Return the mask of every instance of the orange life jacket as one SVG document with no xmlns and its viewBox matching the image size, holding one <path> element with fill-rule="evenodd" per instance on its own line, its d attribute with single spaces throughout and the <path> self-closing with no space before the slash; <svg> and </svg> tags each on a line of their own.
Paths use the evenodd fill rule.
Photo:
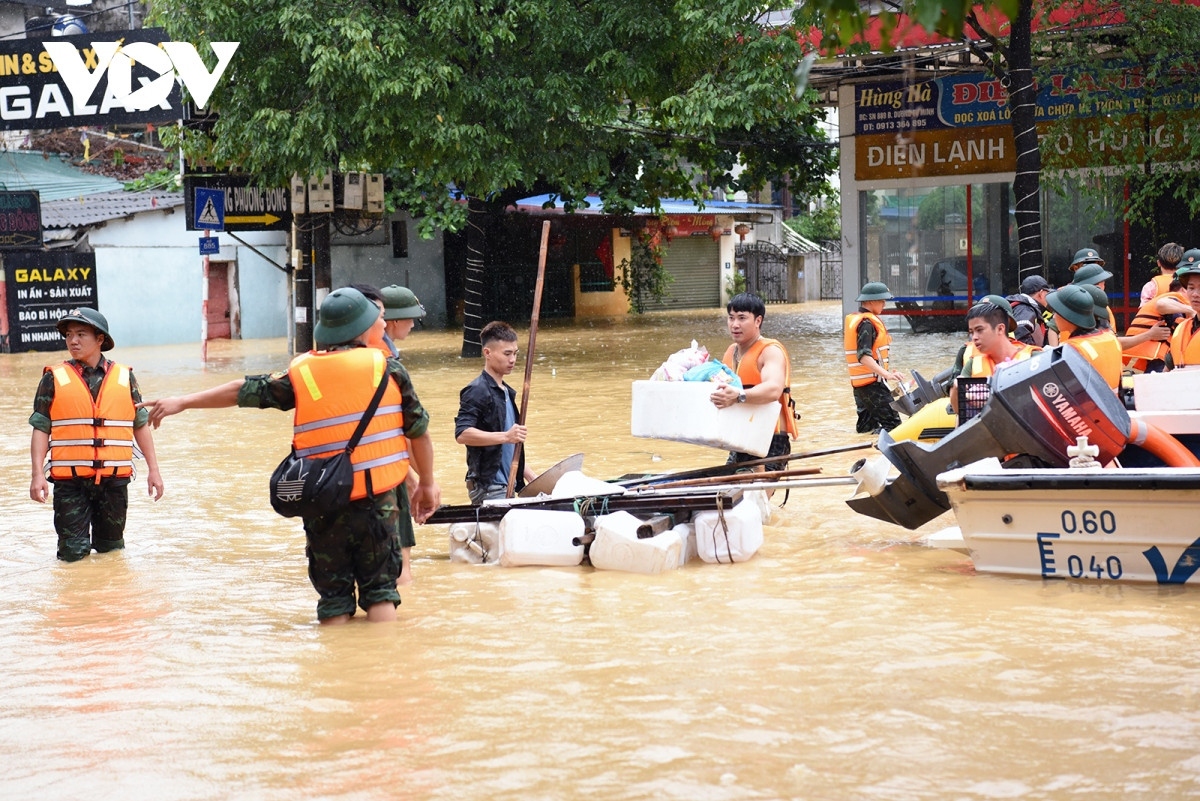
<svg viewBox="0 0 1200 801">
<path fill-rule="evenodd" d="M 1143 373 L 1151 361 L 1163 360 L 1170 349 L 1170 342 L 1148 340 L 1123 350 L 1124 365 L 1135 373 Z M 1156 304 L 1163 297 L 1172 297 L 1186 305 L 1187 301 L 1182 293 L 1161 291 L 1151 301 L 1141 306 L 1132 320 L 1126 332 L 1125 336 L 1133 336 L 1148 330 L 1164 320 L 1164 316 L 1157 311 Z M 1160 276 L 1170 278 L 1173 276 Z"/>
<path fill-rule="evenodd" d="M 735 364 L 736 345 L 730 345 L 721 362 L 735 370 L 744 388 L 750 388 L 762 383 L 762 376 L 757 363 L 762 352 L 767 346 L 776 346 L 783 352 L 785 368 L 784 388 L 778 400 L 781 406 L 775 432 L 788 434 L 794 440 L 799 434 L 795 412 L 795 403 L 790 394 L 790 357 L 785 348 L 778 340 L 760 337 Z"/>
<path fill-rule="evenodd" d="M 1014 362 L 1027 360 L 1032 354 L 1041 351 L 1040 347 L 1009 339 L 1018 349 L 1016 353 L 1008 359 L 998 364 L 988 355 L 973 348 L 974 353 L 970 358 L 971 373 L 970 377 L 975 378 L 988 377 L 994 374 L 997 367 Z"/>
<path fill-rule="evenodd" d="M 857 387 L 866 386 L 879 380 L 876 374 L 860 362 L 857 352 L 857 330 L 862 320 L 867 320 L 876 328 L 876 335 L 871 355 L 883 370 L 888 370 L 891 339 L 890 335 L 883 323 L 877 316 L 869 312 L 859 312 L 846 316 L 844 328 L 844 349 L 852 386 Z"/>
<path fill-rule="evenodd" d="M 97 484 L 103 478 L 132 476 L 133 463 L 133 426 L 136 412 L 131 393 L 129 368 L 115 363 L 110 364 L 95 399 L 77 370 L 67 362 L 45 369 L 53 374 L 55 383 L 53 400 L 50 407 L 51 429 L 49 443 L 50 474 L 52 479 L 93 478 Z"/>
<path fill-rule="evenodd" d="M 1173 272 L 1168 274 L 1160 274 L 1152 277 L 1151 281 L 1155 286 L 1155 298 L 1159 297 L 1166 294 L 1170 291 L 1170 285 L 1175 279 L 1175 275 Z"/>
<path fill-rule="evenodd" d="M 1119 388 L 1123 367 L 1120 345 L 1113 331 L 1106 329 L 1097 329 L 1089 333 L 1081 334 L 1075 331 L 1065 340 L 1065 344 L 1073 347 L 1087 359 L 1114 391 Z"/>
<path fill-rule="evenodd" d="M 344 449 L 388 368 L 383 353 L 375 348 L 356 348 L 351 350 L 327 352 L 311 351 L 294 358 L 288 370 L 295 397 L 293 446 L 300 457 L 326 457 Z M 395 381 L 389 379 L 379 406 L 351 456 L 355 472 L 351 500 L 369 497 L 367 479 L 369 473 L 371 494 L 378 494 L 399 485 L 407 476 L 409 456 L 403 426 L 401 393 Z"/>
<path fill-rule="evenodd" d="M 1183 318 L 1176 327 L 1170 342 L 1170 351 L 1174 368 L 1200 365 L 1200 337 L 1196 336 L 1195 322 L 1200 318 Z"/>
</svg>

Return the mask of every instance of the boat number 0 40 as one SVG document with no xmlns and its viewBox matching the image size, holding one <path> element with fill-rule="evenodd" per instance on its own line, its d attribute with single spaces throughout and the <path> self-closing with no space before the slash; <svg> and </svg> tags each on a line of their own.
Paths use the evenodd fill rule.
<svg viewBox="0 0 1200 801">
<path fill-rule="evenodd" d="M 1072 534 L 1078 533 L 1091 534 L 1114 534 L 1116 530 L 1116 523 L 1115 516 L 1111 511 L 1105 510 L 1100 511 L 1086 510 L 1078 514 L 1069 510 L 1064 510 L 1061 514 L 1061 522 L 1063 533 Z"/>
</svg>

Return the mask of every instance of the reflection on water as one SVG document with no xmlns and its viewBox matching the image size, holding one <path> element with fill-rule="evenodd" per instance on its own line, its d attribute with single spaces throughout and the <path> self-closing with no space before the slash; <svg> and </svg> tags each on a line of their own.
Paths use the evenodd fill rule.
<svg viewBox="0 0 1200 801">
<path fill-rule="evenodd" d="M 395 625 L 317 628 L 299 524 L 274 516 L 265 500 L 266 476 L 288 447 L 289 415 L 255 410 L 194 411 L 169 420 L 155 435 L 168 493 L 157 505 L 146 499 L 144 478 L 132 487 L 128 549 L 67 566 L 55 561 L 50 509 L 28 501 L 28 413 L 44 355 L 0 356 L 5 535 L 0 554 L 0 696 L 3 798 L 262 799 L 504 798 L 711 799 L 1173 798 L 1200 792 L 1197 597 L 1193 590 L 1031 581 L 974 575 L 965 556 L 920 547 L 919 536 L 949 523 L 944 517 L 915 534 L 849 513 L 845 486 L 799 490 L 776 512 L 762 553 L 735 567 L 699 564 L 659 577 L 572 569 L 506 569 L 448 563 L 445 527 L 419 527 L 414 577 Z M 590 476 L 699 467 L 724 460 L 719 451 L 629 436 L 630 385 L 694 338 L 718 354 L 728 342 L 719 311 L 590 324 L 545 324 L 539 332 L 529 411 L 529 460 L 539 468 L 582 450 Z M 810 304 L 769 309 L 766 332 L 789 345 L 803 431 L 797 451 L 857 442 L 836 305 Z M 432 418 L 438 474 L 446 502 L 465 503 L 463 451 L 452 442 L 457 393 L 482 366 L 458 358 L 459 333 L 418 331 L 403 344 L 404 358 Z M 287 364 L 283 341 L 212 344 L 206 368 L 196 347 L 118 349 L 114 355 L 133 365 L 147 397 L 189 391 Z M 931 375 L 952 361 L 959 337 L 901 335 L 894 345 L 897 366 Z M 815 459 L 829 474 L 843 474 L 858 453 Z M 510 381 L 520 392 L 523 364 Z"/>
</svg>

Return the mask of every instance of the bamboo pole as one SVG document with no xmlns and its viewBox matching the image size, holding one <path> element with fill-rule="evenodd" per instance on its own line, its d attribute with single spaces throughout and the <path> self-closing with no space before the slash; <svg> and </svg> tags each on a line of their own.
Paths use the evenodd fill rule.
<svg viewBox="0 0 1200 801">
<path fill-rule="evenodd" d="M 535 354 L 535 347 L 543 289 L 550 228 L 550 220 L 545 220 L 542 226 L 538 265 L 530 327 L 529 342 L 527 350 L 523 389 L 517 424 L 521 425 L 525 424 L 531 385 L 532 371 Z M 513 458 L 509 471 L 506 498 L 512 498 L 523 449 L 523 441 L 515 444 Z"/>
</svg>

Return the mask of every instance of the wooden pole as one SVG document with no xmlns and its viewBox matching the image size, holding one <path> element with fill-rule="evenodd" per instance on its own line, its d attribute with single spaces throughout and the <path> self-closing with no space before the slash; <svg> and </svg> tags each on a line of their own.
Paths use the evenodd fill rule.
<svg viewBox="0 0 1200 801">
<path fill-rule="evenodd" d="M 535 347 L 544 280 L 550 228 L 550 220 L 545 220 L 542 226 L 538 265 L 530 327 L 529 342 L 527 350 L 523 389 L 517 424 L 525 425 L 535 351 Z M 513 458 L 509 471 L 506 498 L 512 498 L 524 444 L 519 442 L 515 445 Z"/>
<path fill-rule="evenodd" d="M 859 443 L 794 454 L 749 460 L 734 464 L 725 464 L 699 469 L 653 475 L 646 475 L 624 479 L 613 482 L 622 486 L 629 486 L 721 475 L 733 474 L 740 469 L 776 462 L 789 462 L 800 459 L 817 457 L 876 447 L 874 442 Z"/>
</svg>

